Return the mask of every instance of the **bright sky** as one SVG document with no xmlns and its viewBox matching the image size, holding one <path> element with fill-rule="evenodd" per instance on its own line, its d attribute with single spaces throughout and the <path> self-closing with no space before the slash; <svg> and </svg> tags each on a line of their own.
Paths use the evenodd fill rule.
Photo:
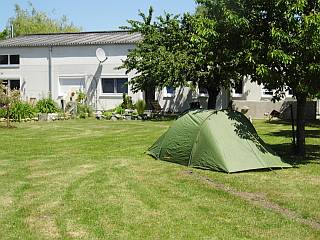
<svg viewBox="0 0 320 240">
<path fill-rule="evenodd" d="M 138 19 L 138 11 L 148 12 L 147 11 L 150 5 L 154 7 L 155 11 L 155 16 L 161 15 L 165 12 L 176 14 L 186 12 L 194 12 L 195 6 L 194 0 L 31 0 L 34 6 L 39 10 L 47 12 L 51 18 L 58 18 L 65 14 L 75 25 L 82 27 L 84 31 L 94 31 L 117 30 L 119 26 L 127 25 L 126 19 Z M 14 5 L 18 4 L 24 8 L 28 7 L 28 0 L 0 0 L 0 32 L 4 29 L 7 24 L 9 17 L 14 16 Z"/>
</svg>

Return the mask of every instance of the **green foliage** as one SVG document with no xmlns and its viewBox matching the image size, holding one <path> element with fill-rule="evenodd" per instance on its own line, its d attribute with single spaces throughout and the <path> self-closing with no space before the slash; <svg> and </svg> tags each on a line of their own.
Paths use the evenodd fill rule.
<svg viewBox="0 0 320 240">
<path fill-rule="evenodd" d="M 110 120 L 111 119 L 113 115 L 112 112 L 109 111 L 105 111 L 102 113 L 105 119 Z"/>
<path fill-rule="evenodd" d="M 9 129 L 10 125 L 10 110 L 14 105 L 16 103 L 19 101 L 20 101 L 20 91 L 16 90 L 11 90 L 4 85 L 0 79 L 0 108 L 2 108 L 1 113 L 2 115 L 4 111 L 7 119 L 7 126 Z"/>
<path fill-rule="evenodd" d="M 46 98 L 44 98 L 38 101 L 36 105 L 37 112 L 44 113 L 55 113 L 60 111 L 59 107 L 58 107 L 56 102 L 50 97 Z"/>
<path fill-rule="evenodd" d="M 8 37 L 9 33 L 7 29 L 5 29 L 1 32 L 0 33 L 0 40 L 4 39 Z"/>
<path fill-rule="evenodd" d="M 9 19 L 9 25 L 13 25 L 14 31 L 14 36 L 27 35 L 25 34 L 47 33 L 71 32 L 78 32 L 82 29 L 70 23 L 67 17 L 63 16 L 59 19 L 51 19 L 47 13 L 37 10 L 29 1 L 29 8 L 24 9 L 16 3 L 15 8 L 15 16 Z"/>
<path fill-rule="evenodd" d="M 132 97 L 125 93 L 123 93 L 123 101 L 121 105 L 122 108 L 125 109 L 131 109 L 133 108 Z"/>
<path fill-rule="evenodd" d="M 304 0 L 298 1 L 285 1 L 277 0 L 270 2 L 266 1 L 258 3 L 247 0 L 242 0 L 243 12 L 249 21 L 251 27 L 248 32 L 248 38 L 251 42 L 251 46 L 247 51 L 247 56 L 250 55 L 250 59 L 249 64 L 251 64 L 253 80 L 263 84 L 269 89 L 279 90 L 279 93 L 283 92 L 284 86 L 289 87 L 293 90 L 295 96 L 308 96 L 312 97 L 320 91 L 320 67 L 319 63 L 320 57 L 320 2 Z"/>
<path fill-rule="evenodd" d="M 84 103 L 86 101 L 87 97 L 87 96 L 84 92 L 80 91 L 78 91 L 77 94 L 78 95 L 77 98 L 77 102 L 80 103 Z"/>
<path fill-rule="evenodd" d="M 5 107 L 9 106 L 15 102 L 19 101 L 20 97 L 20 92 L 17 90 L 11 90 L 6 87 L 7 86 L 3 84 L 1 80 L 0 81 L 0 106 L 4 106 Z"/>
<path fill-rule="evenodd" d="M 162 88 L 166 86 L 171 86 L 175 87 L 193 85 L 200 85 L 207 88 L 209 95 L 209 108 L 215 107 L 216 98 L 222 86 L 228 88 L 235 82 L 230 79 L 237 80 L 240 78 L 238 63 L 241 51 L 241 33 L 248 25 L 247 21 L 243 18 L 226 10 L 225 6 L 216 4 L 216 1 L 208 1 L 213 4 L 214 11 L 208 11 L 208 15 L 204 15 L 205 11 L 195 15 L 185 14 L 182 16 L 175 16 L 168 14 L 158 17 L 153 23 L 152 20 L 153 9 L 151 7 L 147 16 L 140 12 L 141 22 L 132 20 L 128 21 L 130 25 L 128 29 L 142 34 L 143 40 L 128 54 L 128 58 L 124 61 L 122 67 L 127 69 L 127 72 L 134 71 L 140 73 L 130 80 L 134 91 L 143 90 L 153 87 L 157 87 Z"/>
<path fill-rule="evenodd" d="M 262 84 L 270 90 L 275 90 L 276 94 L 275 99 L 280 99 L 284 91 L 291 88 L 297 100 L 297 153 L 301 155 L 305 154 L 305 118 L 306 101 L 309 97 L 314 98 L 320 91 L 320 1 L 311 1 L 307 0 L 293 1 L 284 1 L 280 0 L 268 1 L 259 1 L 241 0 L 241 6 L 236 10 L 239 15 L 243 15 L 250 23 L 250 27 L 245 33 L 250 44 L 245 50 L 245 54 L 243 58 L 246 62 L 247 68 L 250 69 L 252 80 Z"/>
<path fill-rule="evenodd" d="M 78 103 L 77 106 L 77 114 L 79 117 L 80 118 L 84 119 L 88 117 L 91 117 L 93 113 L 93 109 L 88 105 L 80 103 Z"/>
<path fill-rule="evenodd" d="M 118 114 L 124 114 L 125 110 L 120 104 L 117 108 L 116 106 L 115 113 Z"/>
<path fill-rule="evenodd" d="M 34 107 L 27 103 L 22 101 L 16 101 L 10 109 L 10 118 L 16 121 L 21 122 L 22 119 L 31 118 L 33 118 L 34 117 L 36 113 L 36 109 Z"/>
<path fill-rule="evenodd" d="M 143 115 L 144 112 L 146 107 L 146 102 L 143 100 L 138 100 L 135 104 L 136 109 L 138 114 L 141 115 Z"/>
<path fill-rule="evenodd" d="M 7 112 L 5 108 L 1 107 L 0 108 L 0 118 L 6 118 L 7 116 Z"/>
</svg>

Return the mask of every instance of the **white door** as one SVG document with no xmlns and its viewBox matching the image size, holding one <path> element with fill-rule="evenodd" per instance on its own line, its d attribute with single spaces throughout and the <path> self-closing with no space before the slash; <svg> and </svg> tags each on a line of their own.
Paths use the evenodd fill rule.
<svg viewBox="0 0 320 240">
<path fill-rule="evenodd" d="M 84 78 L 75 78 L 77 77 L 72 78 L 62 77 L 63 78 L 59 78 L 59 96 L 62 97 L 67 97 L 71 96 L 72 93 L 76 94 L 77 92 L 85 90 L 84 89 Z"/>
</svg>

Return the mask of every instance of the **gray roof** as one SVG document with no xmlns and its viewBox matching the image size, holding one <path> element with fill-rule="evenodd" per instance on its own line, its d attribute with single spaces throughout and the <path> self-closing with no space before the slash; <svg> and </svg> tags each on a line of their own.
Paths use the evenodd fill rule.
<svg viewBox="0 0 320 240">
<path fill-rule="evenodd" d="M 141 34 L 137 33 L 133 33 L 128 31 L 105 31 L 103 32 L 89 32 L 67 33 L 39 34 L 21 36 L 13 38 L 10 38 L 0 41 L 0 47 L 6 48 L 7 47 L 32 47 L 55 46 L 65 46 L 88 45 L 93 45 L 116 44 L 127 44 L 136 43 L 142 39 Z"/>
</svg>

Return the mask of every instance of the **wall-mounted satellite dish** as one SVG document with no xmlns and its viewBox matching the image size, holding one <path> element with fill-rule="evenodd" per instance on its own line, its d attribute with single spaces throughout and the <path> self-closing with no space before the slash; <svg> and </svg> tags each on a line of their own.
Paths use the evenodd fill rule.
<svg viewBox="0 0 320 240">
<path fill-rule="evenodd" d="M 96 56 L 99 62 L 102 63 L 107 60 L 107 57 L 105 51 L 101 48 L 97 48 L 96 52 Z"/>
</svg>

